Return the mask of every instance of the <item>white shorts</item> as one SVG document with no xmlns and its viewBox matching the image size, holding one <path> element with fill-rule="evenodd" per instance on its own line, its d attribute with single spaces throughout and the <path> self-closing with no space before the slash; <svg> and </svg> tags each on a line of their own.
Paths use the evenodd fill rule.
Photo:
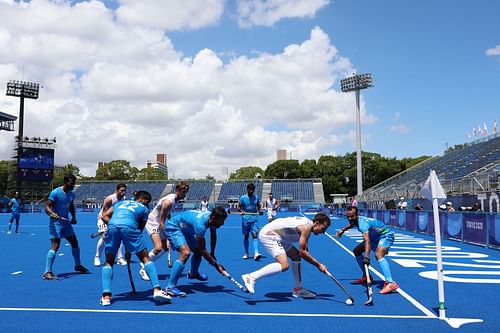
<svg viewBox="0 0 500 333">
<path fill-rule="evenodd" d="M 150 236 L 153 234 L 159 234 L 161 240 L 165 240 L 166 238 L 164 232 L 159 229 L 159 223 L 152 222 L 148 221 L 145 226 L 145 228 L 149 236 Z"/>
<path fill-rule="evenodd" d="M 294 245 L 282 240 L 280 236 L 272 232 L 267 233 L 263 232 L 264 228 L 259 234 L 259 242 L 274 259 L 279 255 L 284 254 Z"/>
<path fill-rule="evenodd" d="M 98 218 L 97 221 L 98 232 L 103 232 L 107 231 L 108 228 L 106 223 L 100 218 Z"/>
<path fill-rule="evenodd" d="M 268 219 L 273 219 L 276 215 L 276 210 L 268 209 L 267 212 Z"/>
</svg>

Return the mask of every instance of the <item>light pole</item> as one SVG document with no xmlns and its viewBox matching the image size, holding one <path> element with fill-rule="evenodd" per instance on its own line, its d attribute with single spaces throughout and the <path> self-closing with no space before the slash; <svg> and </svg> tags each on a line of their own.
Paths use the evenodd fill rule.
<svg viewBox="0 0 500 333">
<path fill-rule="evenodd" d="M 9 96 L 19 97 L 20 99 L 19 124 L 17 140 L 17 172 L 19 172 L 19 160 L 24 138 L 23 134 L 24 122 L 24 98 L 34 99 L 38 99 L 40 85 L 36 83 L 27 82 L 23 81 L 12 80 L 7 83 L 7 88 L 6 95 Z M 16 191 L 21 192 L 21 182 L 17 173 L 16 174 Z"/>
<path fill-rule="evenodd" d="M 368 88 L 373 86 L 372 83 L 371 73 L 365 74 L 355 74 L 352 76 L 341 80 L 341 88 L 342 92 L 348 92 L 355 91 L 356 95 L 356 106 L 357 110 L 356 115 L 356 124 L 357 122 L 356 130 L 357 152 L 357 196 L 361 195 L 363 191 L 362 176 L 362 163 L 361 140 L 361 132 L 360 109 L 360 90 Z"/>
</svg>

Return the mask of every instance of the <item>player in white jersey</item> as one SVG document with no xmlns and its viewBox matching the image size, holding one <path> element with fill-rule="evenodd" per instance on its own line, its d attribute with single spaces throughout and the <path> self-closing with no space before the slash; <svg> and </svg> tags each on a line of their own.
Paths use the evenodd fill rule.
<svg viewBox="0 0 500 333">
<path fill-rule="evenodd" d="M 206 196 L 204 196 L 201 201 L 200 204 L 200 205 L 199 209 L 203 211 L 207 211 L 209 206 L 209 204 L 207 200 Z"/>
<path fill-rule="evenodd" d="M 175 193 L 171 193 L 161 198 L 149 214 L 145 228 L 150 236 L 154 246 L 152 250 L 149 252 L 149 256 L 153 262 L 158 259 L 167 251 L 169 251 L 169 244 L 165 236 L 164 230 L 165 222 L 166 220 L 171 218 L 172 209 L 174 208 L 175 203 L 185 198 L 189 190 L 189 184 L 185 181 L 181 181 L 176 184 Z M 148 281 L 149 277 L 141 264 L 140 274 L 142 279 Z"/>
<path fill-rule="evenodd" d="M 98 214 L 97 221 L 98 232 L 107 231 L 107 226 L 102 219 L 102 217 L 106 211 L 110 208 L 117 202 L 125 199 L 127 185 L 123 183 L 117 184 L 115 193 L 108 196 L 104 200 L 102 206 Z M 105 232 L 99 238 L 96 247 L 96 252 L 94 260 L 94 266 L 100 266 L 101 264 L 100 258 L 102 251 L 104 247 L 104 242 Z M 126 261 L 124 258 L 124 254 L 123 247 L 121 244 L 117 255 L 117 264 L 122 265 L 126 265 Z"/>
<path fill-rule="evenodd" d="M 256 271 L 241 276 L 250 294 L 255 292 L 254 285 L 258 279 L 285 271 L 289 268 L 288 257 L 292 259 L 292 269 L 294 286 L 292 295 L 293 297 L 312 298 L 317 295 L 302 287 L 301 270 L 301 258 L 318 268 L 324 274 L 327 270 L 326 266 L 313 257 L 309 252 L 308 242 L 311 234 L 318 235 L 324 233 L 331 223 L 329 217 L 322 213 L 318 213 L 314 217 L 312 221 L 305 217 L 297 217 L 279 218 L 264 226 L 259 233 L 259 240 L 262 245 L 276 261 L 263 267 Z M 299 250 L 292 244 L 299 242 Z"/>
<path fill-rule="evenodd" d="M 279 201 L 277 201 L 274 197 L 273 199 L 273 195 L 270 191 L 269 196 L 269 197 L 266 201 L 266 205 L 268 220 L 268 222 L 271 222 L 274 218 L 276 215 L 277 211 L 279 208 Z"/>
</svg>

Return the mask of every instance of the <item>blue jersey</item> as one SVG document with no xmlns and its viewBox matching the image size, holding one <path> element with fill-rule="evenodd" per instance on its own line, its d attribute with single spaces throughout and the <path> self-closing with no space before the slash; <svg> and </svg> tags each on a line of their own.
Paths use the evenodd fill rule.
<svg viewBox="0 0 500 333">
<path fill-rule="evenodd" d="M 357 229 L 362 233 L 368 232 L 371 239 L 394 233 L 392 229 L 383 222 L 376 219 L 366 217 L 362 216 L 358 216 L 358 224 Z"/>
<path fill-rule="evenodd" d="M 252 213 L 256 213 L 259 211 L 260 201 L 259 196 L 255 194 L 250 197 L 249 198 L 248 194 L 243 194 L 245 195 L 241 195 L 239 200 L 241 209 L 245 212 Z M 242 221 L 246 223 L 250 223 L 255 222 L 259 219 L 257 215 L 247 215 L 243 214 L 242 217 Z"/>
<path fill-rule="evenodd" d="M 10 200 L 11 210 L 12 213 L 19 213 L 20 207 L 20 199 L 18 199 L 14 197 Z"/>
<path fill-rule="evenodd" d="M 113 225 L 119 227 L 128 227 L 137 229 L 140 221 L 146 221 L 149 213 L 149 209 L 141 203 L 136 201 L 126 200 L 116 202 L 113 206 L 113 213 L 108 225 Z"/>
<path fill-rule="evenodd" d="M 165 229 L 180 229 L 184 233 L 192 234 L 200 237 L 204 237 L 205 233 L 208 228 L 208 220 L 212 212 L 208 211 L 188 210 L 174 216 L 166 222 Z"/>
<path fill-rule="evenodd" d="M 64 192 L 62 186 L 57 188 L 50 192 L 48 199 L 54 203 L 53 210 L 56 213 L 61 217 L 68 218 L 69 209 L 74 200 L 75 196 L 74 191 L 69 191 L 68 193 Z"/>
</svg>

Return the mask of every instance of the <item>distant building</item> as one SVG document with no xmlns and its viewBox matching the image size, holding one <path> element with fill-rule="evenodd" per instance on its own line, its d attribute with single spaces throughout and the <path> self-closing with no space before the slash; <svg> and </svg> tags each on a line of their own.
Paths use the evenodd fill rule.
<svg viewBox="0 0 500 333">
<path fill-rule="evenodd" d="M 287 150 L 283 149 L 278 149 L 277 152 L 277 160 L 286 160 L 287 158 Z"/>
<path fill-rule="evenodd" d="M 98 169 L 104 166 L 106 163 L 102 161 L 99 161 L 98 164 L 97 169 Z"/>
<path fill-rule="evenodd" d="M 147 167 L 150 168 L 155 168 L 162 172 L 166 177 L 168 180 L 168 172 L 167 159 L 167 155 L 165 154 L 159 153 L 157 154 L 156 155 L 156 161 L 148 161 L 147 163 Z"/>
</svg>

